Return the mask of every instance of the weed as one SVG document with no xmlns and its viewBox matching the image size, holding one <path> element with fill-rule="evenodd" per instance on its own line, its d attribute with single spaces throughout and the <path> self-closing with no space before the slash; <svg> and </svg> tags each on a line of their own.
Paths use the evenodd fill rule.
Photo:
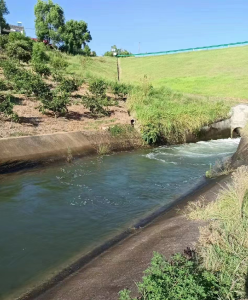
<svg viewBox="0 0 248 300">
<path fill-rule="evenodd" d="M 69 164 L 70 163 L 73 161 L 73 157 L 72 152 L 70 147 L 69 146 L 67 150 L 67 155 L 66 160 Z"/>
<path fill-rule="evenodd" d="M 217 161 L 213 167 L 211 163 L 208 171 L 206 171 L 206 177 L 209 178 L 215 178 L 219 176 L 231 174 L 229 173 L 233 172 L 233 168 L 231 164 L 231 158 L 228 158 L 222 161 Z"/>
<path fill-rule="evenodd" d="M 109 144 L 102 144 L 102 143 L 98 145 L 97 150 L 98 155 L 105 155 L 111 152 L 111 148 Z"/>
</svg>

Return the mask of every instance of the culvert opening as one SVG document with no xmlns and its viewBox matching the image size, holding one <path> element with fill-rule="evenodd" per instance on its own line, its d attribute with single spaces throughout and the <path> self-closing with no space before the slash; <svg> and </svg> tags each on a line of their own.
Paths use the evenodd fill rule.
<svg viewBox="0 0 248 300">
<path fill-rule="evenodd" d="M 238 127 L 234 129 L 232 133 L 232 137 L 235 138 L 236 137 L 240 137 L 241 136 L 241 132 L 242 128 L 240 127 Z"/>
</svg>

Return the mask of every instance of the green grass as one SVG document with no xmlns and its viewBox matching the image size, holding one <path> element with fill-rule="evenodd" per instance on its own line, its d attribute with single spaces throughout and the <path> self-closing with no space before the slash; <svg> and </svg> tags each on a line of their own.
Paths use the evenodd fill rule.
<svg viewBox="0 0 248 300">
<path fill-rule="evenodd" d="M 153 88 L 145 81 L 142 88 L 133 89 L 132 93 L 129 95 L 127 103 L 129 109 L 138 120 L 143 137 L 148 143 L 161 142 L 173 143 L 178 142 L 184 142 L 186 137 L 186 132 L 197 133 L 202 126 L 209 124 L 217 120 L 225 118 L 230 110 L 230 106 L 226 101 L 214 100 L 208 97 L 186 95 L 182 93 L 175 92 L 166 88 Z"/>
<path fill-rule="evenodd" d="M 220 272 L 220 278 L 223 284 L 230 286 L 226 291 L 225 299 L 240 299 L 247 298 L 246 288 L 248 272 L 248 208 L 248 166 L 242 166 L 232 175 L 232 183 L 222 190 L 218 197 L 217 201 L 211 203 L 206 206 L 201 201 L 193 202 L 189 205 L 189 215 L 191 219 L 204 220 L 210 223 L 201 229 L 201 233 L 199 242 L 198 251 L 202 258 L 204 267 L 213 272 Z"/>
<path fill-rule="evenodd" d="M 127 82 L 140 83 L 146 74 L 151 83 L 156 87 L 165 86 L 181 92 L 195 94 L 243 99 L 248 99 L 248 45 L 241 47 L 237 47 L 214 50 L 199 51 L 159 56 L 130 58 L 124 58 L 120 59 L 121 63 L 121 80 Z"/>
<path fill-rule="evenodd" d="M 67 72 L 72 74 L 76 74 L 81 76 L 85 78 L 94 78 L 92 77 L 103 78 L 109 81 L 116 81 L 117 79 L 117 64 L 116 59 L 114 59 L 110 57 L 85 57 L 77 55 L 78 56 L 69 56 L 68 54 L 67 59 L 68 57 L 69 67 L 67 68 Z"/>
</svg>

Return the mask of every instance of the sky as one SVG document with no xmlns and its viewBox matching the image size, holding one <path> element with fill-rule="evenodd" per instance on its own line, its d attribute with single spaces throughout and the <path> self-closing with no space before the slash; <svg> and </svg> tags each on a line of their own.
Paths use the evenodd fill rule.
<svg viewBox="0 0 248 300">
<path fill-rule="evenodd" d="M 96 51 L 97 55 L 103 55 L 104 52 L 110 50 L 112 45 L 117 45 L 118 48 L 126 49 L 133 53 L 162 51 L 229 43 L 236 42 L 248 41 L 248 0 L 127 0 L 123 1 L 109 0 L 53 0 L 63 8 L 66 20 L 83 20 L 88 23 L 88 27 L 92 36 L 92 40 L 89 45 L 92 50 Z M 15 25 L 20 20 L 26 29 L 26 34 L 31 37 L 35 37 L 34 10 L 34 6 L 38 0 L 6 0 L 7 6 L 11 13 L 5 17 L 10 24 Z"/>
</svg>

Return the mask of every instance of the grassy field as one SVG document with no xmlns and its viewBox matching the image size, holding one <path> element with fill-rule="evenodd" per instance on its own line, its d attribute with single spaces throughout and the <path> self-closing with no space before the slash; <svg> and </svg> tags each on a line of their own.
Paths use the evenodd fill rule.
<svg viewBox="0 0 248 300">
<path fill-rule="evenodd" d="M 160 56 L 119 58 L 121 71 L 121 81 L 134 84 L 140 83 L 146 75 L 154 87 L 168 87 L 174 90 L 185 93 L 209 96 L 233 98 L 240 100 L 248 99 L 248 46 L 236 47 L 214 50 L 199 51 L 166 55 Z M 78 56 L 73 57 L 70 55 L 69 60 L 70 65 L 67 72 L 83 75 L 85 77 L 100 77 L 112 81 L 117 79 L 117 75 L 116 58 L 106 57 L 87 58 Z"/>
<path fill-rule="evenodd" d="M 166 86 L 178 91 L 187 93 L 214 96 L 237 98 L 244 99 L 248 99 L 248 46 L 243 47 L 227 48 L 223 49 L 191 52 L 159 56 L 135 58 L 121 58 L 122 80 L 128 82 L 139 82 L 146 75 L 155 87 Z"/>
<path fill-rule="evenodd" d="M 103 78 L 106 80 L 112 81 L 116 81 L 117 79 L 117 64 L 116 59 L 109 57 L 93 57 L 95 58 L 81 56 L 77 55 L 79 56 L 68 56 L 68 60 L 69 66 L 66 71 L 71 74 L 76 74 L 81 76 L 84 78 L 89 78 L 94 77 Z"/>
</svg>

